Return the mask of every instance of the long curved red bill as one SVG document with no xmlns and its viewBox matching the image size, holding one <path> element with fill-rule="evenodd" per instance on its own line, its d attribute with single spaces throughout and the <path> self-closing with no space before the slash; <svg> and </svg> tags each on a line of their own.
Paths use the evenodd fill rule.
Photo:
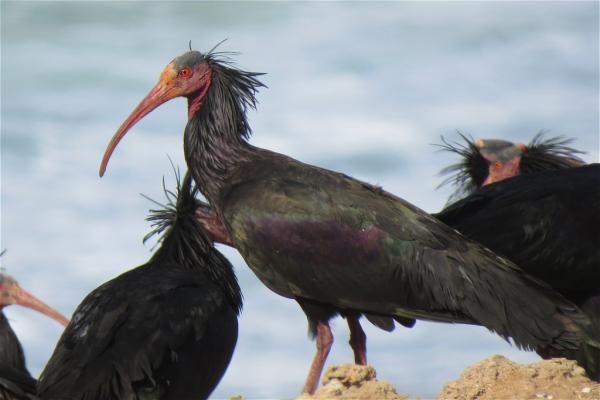
<svg viewBox="0 0 600 400">
<path fill-rule="evenodd" d="M 150 91 L 124 122 L 113 136 L 106 149 L 99 170 L 99 176 L 102 177 L 105 173 L 108 162 L 115 148 L 128 131 L 138 122 L 157 107 L 171 99 L 178 96 L 174 87 L 164 83 L 162 78 L 157 85 Z"/>
<path fill-rule="evenodd" d="M 35 310 L 53 319 L 62 325 L 67 327 L 69 320 L 57 311 L 46 304 L 28 292 L 21 288 L 17 288 L 15 294 L 16 304 Z"/>
</svg>

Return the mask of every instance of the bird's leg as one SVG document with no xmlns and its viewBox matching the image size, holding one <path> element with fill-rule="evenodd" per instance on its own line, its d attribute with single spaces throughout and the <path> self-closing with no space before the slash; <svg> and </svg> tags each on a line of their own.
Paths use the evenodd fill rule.
<svg viewBox="0 0 600 400">
<path fill-rule="evenodd" d="M 354 353 L 355 363 L 359 365 L 367 365 L 366 348 L 366 335 L 361 327 L 359 319 L 359 315 L 355 313 L 349 313 L 346 317 L 350 332 L 350 338 L 349 343 L 352 348 Z"/>
<path fill-rule="evenodd" d="M 316 341 L 317 351 L 312 363 L 306 380 L 303 389 L 303 393 L 313 394 L 316 390 L 323 368 L 333 342 L 333 336 L 330 328 L 328 322 L 319 320 L 316 324 Z"/>
<path fill-rule="evenodd" d="M 196 219 L 205 229 L 209 233 L 210 237 L 213 242 L 220 243 L 233 247 L 233 243 L 227 231 L 216 214 L 208 208 L 203 208 L 199 207 L 196 211 Z"/>
</svg>

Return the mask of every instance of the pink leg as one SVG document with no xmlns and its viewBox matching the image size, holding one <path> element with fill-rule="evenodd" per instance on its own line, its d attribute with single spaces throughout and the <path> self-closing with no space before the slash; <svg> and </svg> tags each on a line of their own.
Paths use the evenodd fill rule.
<svg viewBox="0 0 600 400">
<path fill-rule="evenodd" d="M 366 335 L 363 330 L 360 324 L 358 315 L 354 314 L 350 314 L 346 316 L 346 318 L 350 332 L 350 338 L 349 342 L 352 348 L 354 353 L 355 363 L 359 365 L 367 365 L 366 346 Z"/>
<path fill-rule="evenodd" d="M 319 380 L 326 360 L 333 342 L 333 336 L 330 328 L 327 322 L 317 321 L 316 330 L 317 331 L 316 338 L 317 351 L 314 358 L 303 388 L 303 393 L 314 394 L 318 386 Z"/>
</svg>

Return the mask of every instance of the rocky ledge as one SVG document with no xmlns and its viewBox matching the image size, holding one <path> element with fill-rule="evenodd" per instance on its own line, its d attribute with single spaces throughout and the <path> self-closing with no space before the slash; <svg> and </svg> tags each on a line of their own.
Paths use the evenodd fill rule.
<svg viewBox="0 0 600 400">
<path fill-rule="evenodd" d="M 573 361 L 562 359 L 555 359 L 529 364 L 520 364 L 513 362 L 502 356 L 495 355 L 465 369 L 459 378 L 446 384 L 437 396 L 438 400 L 488 400 L 511 399 L 552 400 L 600 400 L 600 384 L 593 382 L 586 377 L 584 370 Z M 387 400 L 403 400 L 415 397 L 399 395 L 392 385 L 384 381 L 377 380 L 374 368 L 370 366 L 360 366 L 348 364 L 332 366 L 325 372 L 321 386 L 313 396 L 302 395 L 297 400 L 349 399 L 364 400 L 368 399 Z"/>
</svg>

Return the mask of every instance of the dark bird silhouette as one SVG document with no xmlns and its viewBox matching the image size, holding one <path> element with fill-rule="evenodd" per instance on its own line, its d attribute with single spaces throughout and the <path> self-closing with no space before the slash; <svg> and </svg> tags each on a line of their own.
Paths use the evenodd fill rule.
<svg viewBox="0 0 600 400">
<path fill-rule="evenodd" d="M 25 356 L 21 345 L 7 318 L 2 311 L 5 306 L 15 304 L 35 310 L 55 320 L 64 326 L 68 324 L 68 320 L 57 311 L 53 309 L 20 287 L 14 278 L 0 271 L 0 400 L 26 400 L 35 398 L 37 380 L 32 377 L 26 367 Z"/>
<path fill-rule="evenodd" d="M 154 230 L 146 237 L 163 232 L 159 247 L 147 263 L 125 273 L 95 289 L 80 304 L 40 377 L 38 389 L 41 399 L 79 400 L 148 399 L 206 399 L 221 379 L 231 359 L 237 339 L 238 329 L 237 317 L 242 306 L 242 297 L 232 266 L 224 256 L 214 248 L 195 218 L 196 200 L 191 178 L 188 173 L 175 194 L 165 190 L 170 204 L 161 210 L 154 210 L 148 219 L 153 222 Z"/>
<path fill-rule="evenodd" d="M 591 336 L 597 341 L 596 347 L 600 348 L 600 164 L 591 164 L 585 166 L 560 170 L 552 170 L 534 174 L 525 174 L 480 188 L 469 196 L 451 205 L 436 215 L 442 221 L 467 236 L 483 244 L 498 254 L 505 256 L 527 272 L 545 281 L 581 308 L 593 323 Z M 593 379 L 600 380 L 600 359 L 591 356 L 580 361 Z M 559 357 L 576 358 L 580 356 L 569 350 L 557 351 L 542 347 L 537 350 L 544 357 Z"/>
<path fill-rule="evenodd" d="M 100 176 L 104 173 L 109 158 L 118 143 L 132 126 L 160 104 L 179 96 L 188 98 L 188 123 L 183 137 L 186 160 L 195 180 L 210 203 L 232 242 L 261 281 L 278 294 L 296 300 L 307 316 L 311 333 L 316 336 L 317 349 L 303 391 L 313 393 L 333 340 L 328 320 L 339 314 L 347 318 L 356 363 L 366 363 L 366 338 L 358 318 L 363 314 L 382 329 L 393 330 L 395 320 L 410 326 L 416 318 L 437 321 L 480 324 L 525 348 L 544 346 L 560 349 L 577 349 L 589 321 L 575 306 L 545 284 L 525 274 L 513 264 L 497 256 L 482 246 L 468 240 L 418 208 L 376 187 L 342 174 L 302 163 L 287 156 L 252 146 L 247 141 L 251 132 L 246 117 L 247 108 L 255 106 L 255 94 L 261 85 L 256 74 L 239 70 L 222 53 L 190 51 L 174 59 L 162 73 L 159 81 L 117 131 L 106 150 L 100 169 Z"/>
<path fill-rule="evenodd" d="M 482 186 L 521 174 L 528 174 L 551 170 L 557 170 L 585 165 L 585 162 L 578 156 L 585 153 L 570 146 L 574 139 L 560 136 L 545 139 L 545 132 L 541 131 L 526 145 L 521 143 L 515 144 L 511 142 L 497 139 L 482 139 L 474 140 L 470 137 L 459 133 L 464 143 L 449 140 L 442 137 L 443 144 L 439 145 L 441 149 L 454 153 L 460 156 L 459 162 L 444 168 L 439 174 L 444 175 L 449 175 L 439 186 L 450 184 L 456 186 L 456 192 L 450 197 L 451 201 L 464 197 Z"/>
</svg>

